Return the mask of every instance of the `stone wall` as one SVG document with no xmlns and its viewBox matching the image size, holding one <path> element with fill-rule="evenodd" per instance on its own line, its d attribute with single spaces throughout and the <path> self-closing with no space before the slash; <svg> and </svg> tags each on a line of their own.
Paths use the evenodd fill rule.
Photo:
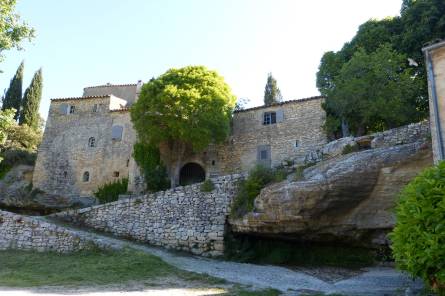
<svg viewBox="0 0 445 296">
<path fill-rule="evenodd" d="M 23 216 L 8 212 L 0 211 L 0 250 L 12 249 L 25 250 L 47 251 L 66 252 L 78 251 L 95 247 L 95 244 L 88 239 L 74 232 L 47 222 L 39 220 L 35 218 Z"/>
<path fill-rule="evenodd" d="M 205 256 L 217 256 L 223 254 L 224 246 L 223 242 L 226 219 L 229 212 L 230 204 L 235 194 L 237 181 L 241 179 L 243 175 L 237 174 L 212 179 L 215 189 L 211 192 L 202 192 L 200 188 L 201 184 L 186 186 L 142 196 L 124 199 L 115 202 L 55 214 L 51 216 L 81 226 L 90 227 L 102 231 L 108 232 L 121 237 L 127 237 L 154 245 L 186 251 Z"/>
</svg>

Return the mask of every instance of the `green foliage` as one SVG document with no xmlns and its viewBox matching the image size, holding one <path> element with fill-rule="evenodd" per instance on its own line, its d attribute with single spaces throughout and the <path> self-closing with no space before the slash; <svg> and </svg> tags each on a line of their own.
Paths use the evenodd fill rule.
<svg viewBox="0 0 445 296">
<path fill-rule="evenodd" d="M 330 266 L 354 268 L 369 266 L 374 263 L 374 253 L 371 249 L 356 248 L 338 245 L 326 245 L 302 243 L 246 236 L 238 236 L 230 233 L 225 236 L 225 251 L 224 255 L 226 259 L 241 262 L 246 262 L 262 264 L 270 264 L 304 266 Z"/>
<path fill-rule="evenodd" d="M 34 37 L 34 29 L 28 27 L 26 23 L 21 22 L 19 15 L 15 11 L 16 0 L 2 0 L 0 3 L 0 63 L 4 57 L 2 54 L 4 51 L 9 50 L 14 48 L 19 50 L 23 48 L 21 48 L 20 44 L 23 39 L 30 39 Z"/>
<path fill-rule="evenodd" d="M 212 181 L 208 179 L 206 180 L 202 183 L 200 188 L 202 192 L 210 192 L 214 190 L 215 188 L 215 187 Z"/>
<path fill-rule="evenodd" d="M 7 139 L 8 139 L 9 132 L 11 128 L 15 124 L 14 117 L 16 110 L 14 109 L 9 109 L 5 110 L 1 110 L 0 113 L 0 144 L 1 146 L 5 144 Z"/>
<path fill-rule="evenodd" d="M 352 145 L 348 144 L 343 148 L 342 153 L 342 155 L 351 154 L 349 153 L 357 152 L 359 149 L 358 145 Z"/>
<path fill-rule="evenodd" d="M 37 156 L 36 152 L 20 149 L 11 149 L 5 151 L 1 153 L 0 160 L 0 181 L 14 166 L 21 165 L 28 165 L 32 166 L 35 164 L 36 156 Z"/>
<path fill-rule="evenodd" d="M 39 108 L 42 95 L 43 80 L 42 75 L 42 71 L 40 68 L 34 75 L 30 85 L 25 91 L 23 98 L 22 108 L 19 120 L 20 125 L 25 124 L 35 129 L 39 129 L 41 121 L 39 113 Z"/>
<path fill-rule="evenodd" d="M 268 73 L 267 83 L 266 83 L 264 95 L 264 104 L 267 106 L 274 104 L 282 101 L 282 98 L 281 93 L 277 85 L 277 83 L 276 79 L 272 76 L 272 73 Z"/>
<path fill-rule="evenodd" d="M 3 98 L 2 103 L 2 110 L 10 109 L 12 108 L 16 110 L 14 117 L 15 120 L 17 120 L 20 112 L 21 103 L 22 99 L 22 90 L 24 66 L 24 62 L 22 61 L 17 70 L 13 78 L 11 79 L 9 87 L 6 92 Z"/>
<path fill-rule="evenodd" d="M 98 188 L 93 194 L 98 199 L 101 204 L 116 201 L 118 200 L 118 196 L 127 192 L 128 184 L 128 180 L 127 178 L 123 178 L 121 179 L 113 182 L 107 183 Z"/>
<path fill-rule="evenodd" d="M 167 172 L 160 158 L 159 148 L 155 146 L 143 144 L 143 143 L 138 142 L 134 145 L 133 152 L 133 156 L 136 162 L 141 169 L 143 174 L 146 185 L 147 191 L 153 192 L 165 190 L 169 188 L 170 184 L 168 178 Z"/>
<path fill-rule="evenodd" d="M 244 180 L 240 181 L 238 185 L 238 192 L 234 199 L 231 212 L 231 218 L 238 218 L 251 211 L 254 209 L 254 202 L 255 198 L 259 195 L 260 191 L 266 186 L 274 182 L 278 182 L 284 180 L 287 174 L 283 170 L 279 169 L 273 169 L 267 168 L 263 166 L 258 165 L 250 171 L 248 177 Z"/>
<path fill-rule="evenodd" d="M 140 142 L 160 148 L 162 145 L 162 158 L 169 170 L 171 178 L 176 174 L 182 158 L 190 149 L 196 152 L 204 149 L 211 143 L 220 143 L 226 139 L 230 130 L 230 119 L 235 103 L 235 99 L 229 87 L 215 71 L 211 71 L 202 66 L 190 66 L 178 69 L 171 69 L 157 78 L 151 80 L 142 86 L 138 101 L 131 107 L 131 118 Z"/>
<path fill-rule="evenodd" d="M 425 170 L 407 185 L 403 190 L 400 196 L 396 210 L 396 225 L 391 235 L 393 253 L 398 267 L 409 272 L 414 276 L 422 278 L 426 282 L 433 288 L 445 295 L 445 182 L 445 162 L 441 162 L 439 165 Z"/>
<path fill-rule="evenodd" d="M 350 41 L 344 44 L 343 48 L 337 52 L 328 52 L 323 55 L 317 75 L 317 86 L 321 94 L 328 97 L 327 103 L 324 107 L 327 113 L 326 130 L 331 137 L 341 137 L 341 121 L 353 126 L 352 130 L 356 133 L 360 133 L 382 129 L 390 123 L 396 125 L 402 124 L 415 113 L 414 117 L 410 121 L 416 121 L 428 117 L 428 95 L 426 74 L 423 55 L 421 49 L 426 43 L 444 37 L 445 27 L 445 2 L 441 0 L 403 0 L 400 17 L 388 18 L 381 20 L 370 20 L 361 25 L 355 37 Z M 359 101 L 364 98 L 358 98 L 351 102 L 355 106 L 356 116 L 349 114 L 345 115 L 341 112 L 351 113 L 344 105 L 331 99 L 332 93 L 339 87 L 344 87 L 348 83 L 347 78 L 343 80 L 343 85 L 339 86 L 339 77 L 344 66 L 359 52 L 369 55 L 376 52 L 382 44 L 388 44 L 395 52 L 404 57 L 398 60 L 401 74 L 408 67 L 407 59 L 409 58 L 415 61 L 418 65 L 411 66 L 411 74 L 416 80 L 412 87 L 407 89 L 407 83 L 393 83 L 389 92 L 389 86 L 385 86 L 385 90 L 380 92 L 380 95 L 386 95 L 389 100 L 402 94 L 407 97 L 408 107 L 399 109 L 391 115 L 391 105 L 383 109 L 385 113 L 375 119 L 369 114 L 361 112 L 367 104 L 362 105 Z M 366 85 L 373 85 L 375 90 L 379 90 L 379 85 L 385 82 L 378 78 L 384 75 L 375 75 L 361 78 Z M 369 98 L 375 97 L 374 93 L 370 92 Z M 358 81 L 351 81 L 352 85 Z"/>
<path fill-rule="evenodd" d="M 403 125 L 415 121 L 420 121 L 426 114 L 419 112 L 418 103 L 422 98 L 419 92 L 421 81 L 415 76 L 413 71 L 406 62 L 406 56 L 398 53 L 387 44 L 381 46 L 373 52 L 368 54 L 364 49 L 357 50 L 349 61 L 344 64 L 333 81 L 335 87 L 328 91 L 328 96 L 324 106 L 328 110 L 327 115 L 345 119 L 354 135 L 360 136 L 366 133 L 379 131 Z M 337 126 L 327 131 L 332 133 L 341 128 Z"/>
</svg>

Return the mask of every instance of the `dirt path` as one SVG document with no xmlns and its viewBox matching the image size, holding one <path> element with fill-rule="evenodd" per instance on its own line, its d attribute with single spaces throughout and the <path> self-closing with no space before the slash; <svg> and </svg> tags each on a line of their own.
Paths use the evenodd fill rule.
<svg viewBox="0 0 445 296">
<path fill-rule="evenodd" d="M 244 285 L 250 285 L 258 289 L 272 288 L 277 289 L 290 295 L 294 294 L 298 291 L 310 292 L 315 291 L 328 294 L 334 293 L 352 295 L 396 295 L 405 294 L 405 290 L 417 291 L 423 288 L 419 280 L 414 281 L 407 276 L 389 267 L 371 267 L 362 269 L 359 274 L 353 273 L 350 277 L 335 281 L 329 281 L 324 277 L 313 276 L 309 273 L 276 266 L 272 266 L 240 263 L 205 258 L 172 252 L 159 248 L 137 243 L 71 227 L 72 226 L 61 225 L 93 241 L 97 244 L 116 249 L 128 247 L 155 255 L 161 258 L 166 262 L 180 269 L 198 273 L 202 273 Z"/>
</svg>

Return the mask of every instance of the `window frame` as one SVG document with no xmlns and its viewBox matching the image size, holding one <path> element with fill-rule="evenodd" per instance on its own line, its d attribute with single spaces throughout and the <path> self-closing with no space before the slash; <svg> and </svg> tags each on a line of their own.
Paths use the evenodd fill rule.
<svg viewBox="0 0 445 296">
<path fill-rule="evenodd" d="M 269 125 L 276 124 L 277 122 L 277 113 L 278 112 L 274 111 L 263 112 L 263 125 Z"/>
<path fill-rule="evenodd" d="M 88 146 L 89 148 L 93 148 L 96 147 L 96 141 L 95 137 L 90 137 L 88 140 Z"/>
<path fill-rule="evenodd" d="M 84 171 L 84 173 L 82 175 L 82 179 L 83 183 L 87 183 L 90 182 L 91 178 L 89 171 Z"/>
</svg>

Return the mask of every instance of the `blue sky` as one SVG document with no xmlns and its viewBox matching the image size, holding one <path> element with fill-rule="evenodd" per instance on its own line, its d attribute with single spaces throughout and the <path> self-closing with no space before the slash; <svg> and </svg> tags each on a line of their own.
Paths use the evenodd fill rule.
<svg viewBox="0 0 445 296">
<path fill-rule="evenodd" d="M 0 64 L 0 89 L 8 88 L 9 82 L 21 60 L 25 60 L 25 86 L 39 67 L 43 68 L 44 84 L 43 97 L 40 111 L 43 117 L 47 115 L 50 98 L 58 97 L 81 96 L 83 87 L 108 83 L 135 83 L 140 79 L 144 81 L 161 74 L 170 68 L 191 65 L 204 65 L 219 72 L 230 86 L 237 97 L 247 98 L 251 101 L 250 105 L 261 105 L 268 71 L 274 74 L 285 100 L 318 95 L 315 83 L 315 76 L 322 54 L 326 51 L 340 49 L 344 43 L 353 37 L 359 25 L 369 19 L 398 15 L 402 0 L 191 0 L 56 0 L 18 0 L 17 10 L 23 19 L 36 29 L 37 37 L 30 43 L 24 42 L 25 51 L 10 51 L 6 53 L 6 60 Z"/>
</svg>

